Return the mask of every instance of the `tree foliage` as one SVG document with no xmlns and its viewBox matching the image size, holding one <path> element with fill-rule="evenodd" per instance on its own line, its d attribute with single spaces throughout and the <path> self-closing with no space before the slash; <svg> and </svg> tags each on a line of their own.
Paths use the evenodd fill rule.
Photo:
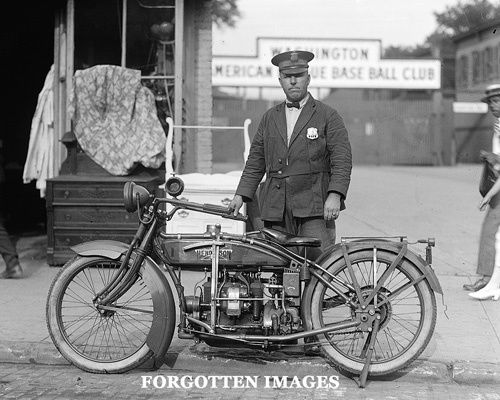
<svg viewBox="0 0 500 400">
<path fill-rule="evenodd" d="M 416 58 L 430 56 L 430 50 L 429 46 L 423 45 L 417 45 L 415 46 L 389 46 L 384 49 L 384 58 L 392 59 L 411 58 Z"/>
<path fill-rule="evenodd" d="M 234 27 L 236 23 L 237 19 L 241 17 L 241 15 L 237 5 L 237 0 L 212 0 L 212 18 L 215 23 L 218 27 L 228 26 L 230 27 Z"/>
<path fill-rule="evenodd" d="M 442 13 L 434 12 L 437 24 L 434 34 L 442 34 L 449 37 L 470 31 L 472 29 L 496 18 L 500 17 L 500 3 L 495 4 L 489 0 L 470 0 L 466 1 L 460 1 L 454 6 L 447 6 Z"/>
<path fill-rule="evenodd" d="M 430 55 L 432 47 L 447 48 L 452 46 L 452 42 L 451 38 L 456 35 L 467 32 L 475 28 L 492 20 L 500 17 L 500 1 L 480 0 L 459 0 L 455 5 L 446 7 L 444 11 L 440 12 L 433 12 L 437 25 L 436 29 L 428 35 L 424 43 L 412 47 L 390 46 L 384 50 L 384 56 L 388 58 L 403 58 L 420 57 Z"/>
</svg>

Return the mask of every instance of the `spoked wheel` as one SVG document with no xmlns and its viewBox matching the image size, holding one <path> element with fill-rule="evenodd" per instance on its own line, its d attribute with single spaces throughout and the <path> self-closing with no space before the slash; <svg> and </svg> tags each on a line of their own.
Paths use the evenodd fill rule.
<svg viewBox="0 0 500 400">
<path fill-rule="evenodd" d="M 436 304 L 434 294 L 425 280 L 414 281 L 422 276 L 418 269 L 408 260 L 404 259 L 386 279 L 375 297 L 365 309 L 348 305 L 332 290 L 319 281 L 315 281 L 311 302 L 311 320 L 314 328 L 324 327 L 335 322 L 350 320 L 362 321 L 358 327 L 328 333 L 317 338 L 322 344 L 322 352 L 328 359 L 341 368 L 352 373 L 361 373 L 365 362 L 375 318 L 380 318 L 379 330 L 374 343 L 374 348 L 369 371 L 370 375 L 381 375 L 390 373 L 402 368 L 419 356 L 430 340 L 436 323 Z M 354 280 L 358 282 L 360 289 L 360 296 L 364 299 L 368 298 L 374 287 L 374 265 L 373 250 L 365 250 L 349 255 L 355 279 L 351 275 L 343 258 L 328 267 L 328 271 L 344 282 L 354 286 Z M 376 274 L 378 280 L 397 256 L 392 253 L 381 250 L 377 251 Z M 333 285 L 357 302 L 358 294 L 342 288 L 337 282 Z"/>
<path fill-rule="evenodd" d="M 56 347 L 67 360 L 86 371 L 104 373 L 113 373 L 124 372 L 139 366 L 154 354 L 145 342 L 153 324 L 154 296 L 158 296 L 147 284 L 148 268 L 142 268 L 139 277 L 127 293 L 106 309 L 99 308 L 94 303 L 95 296 L 111 279 L 120 266 L 120 261 L 97 257 L 76 257 L 65 265 L 53 282 L 49 292 L 47 303 L 47 323 L 49 332 Z"/>
</svg>

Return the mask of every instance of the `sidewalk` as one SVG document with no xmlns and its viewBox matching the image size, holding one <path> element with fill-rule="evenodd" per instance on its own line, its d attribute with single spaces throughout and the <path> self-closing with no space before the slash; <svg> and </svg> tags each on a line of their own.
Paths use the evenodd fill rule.
<svg viewBox="0 0 500 400">
<path fill-rule="evenodd" d="M 416 378 L 442 380 L 473 384 L 500 382 L 500 302 L 472 300 L 462 289 L 462 284 L 474 280 L 479 231 L 484 214 L 477 211 L 476 205 L 480 201 L 476 183 L 480 172 L 479 165 L 450 167 L 356 167 L 353 172 L 353 179 L 348 200 L 348 208 L 342 215 L 337 228 L 343 236 L 394 235 L 406 234 L 412 240 L 435 236 L 437 244 L 434 253 L 434 267 L 444 291 L 444 299 L 437 295 L 438 319 L 433 338 L 420 358 L 399 374 L 394 375 L 394 379 Z M 50 340 L 45 323 L 45 301 L 52 279 L 60 268 L 48 266 L 45 261 L 46 237 L 22 237 L 17 245 L 27 278 L 20 280 L 0 280 L 0 362 L 54 364 L 69 364 L 59 354 Z M 259 375 L 268 370 L 272 374 L 287 372 L 295 374 L 323 375 L 331 372 L 331 368 L 321 357 L 307 357 L 299 353 L 282 355 L 238 350 L 230 353 L 174 338 L 166 365 L 162 369 L 186 370 L 201 373 L 228 373 L 229 368 L 244 370 L 247 375 L 253 370 Z M 413 248 L 423 255 L 424 247 Z M 190 293 L 192 288 L 186 286 L 186 291 Z M 5 267 L 0 260 L 0 270 Z"/>
</svg>

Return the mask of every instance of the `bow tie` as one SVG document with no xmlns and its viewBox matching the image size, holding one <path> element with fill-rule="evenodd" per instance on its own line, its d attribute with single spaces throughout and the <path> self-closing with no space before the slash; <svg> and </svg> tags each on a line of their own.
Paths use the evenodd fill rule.
<svg viewBox="0 0 500 400">
<path fill-rule="evenodd" d="M 295 108 L 300 109 L 300 103 L 298 102 L 287 102 L 286 105 L 288 108 Z"/>
</svg>

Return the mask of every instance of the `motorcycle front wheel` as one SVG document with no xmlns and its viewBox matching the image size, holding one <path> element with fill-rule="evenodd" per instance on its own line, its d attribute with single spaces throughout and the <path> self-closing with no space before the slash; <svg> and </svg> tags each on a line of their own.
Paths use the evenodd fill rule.
<svg viewBox="0 0 500 400">
<path fill-rule="evenodd" d="M 385 375 L 396 371 L 408 365 L 422 353 L 431 338 L 436 322 L 436 303 L 434 294 L 426 280 L 418 280 L 422 274 L 411 262 L 404 258 L 384 282 L 376 297 L 376 302 L 383 305 L 379 306 L 380 327 L 374 343 L 374 350 L 369 369 L 369 375 Z M 371 336 L 368 325 L 324 334 L 318 337 L 323 355 L 337 366 L 347 372 L 359 374 L 363 369 Z M 351 285 L 357 281 L 361 289 L 361 296 L 366 299 L 374 287 L 374 276 L 381 277 L 397 255 L 380 249 L 377 253 L 376 274 L 374 274 L 373 250 L 365 250 L 349 255 L 352 268 L 351 273 L 343 258 L 326 267 L 328 271 L 341 280 Z M 310 283 L 314 285 L 311 301 L 311 319 L 313 328 L 321 328 L 336 322 L 357 319 L 365 310 L 354 308 L 347 304 L 330 288 L 316 280 Z M 356 301 L 356 294 L 345 290 L 337 283 L 332 284 Z M 364 317 L 370 322 L 370 314 L 366 313 Z M 403 287 L 407 287 L 402 291 L 396 292 Z"/>
<path fill-rule="evenodd" d="M 120 266 L 120 261 L 99 257 L 83 257 L 77 256 L 63 266 L 50 287 L 46 306 L 47 326 L 53 342 L 61 354 L 70 362 L 83 370 L 96 373 L 122 373 L 137 367 L 153 356 L 153 352 L 145 342 L 153 324 L 155 296 L 160 296 L 159 292 L 148 287 L 146 282 L 151 281 L 145 274 L 152 274 L 151 267 L 143 267 L 134 285 L 107 310 L 100 309 L 93 303 L 96 295 L 111 279 Z M 172 292 L 168 290 L 168 301 L 173 304 Z M 169 335 L 173 335 L 173 322 L 170 329 L 166 329 Z"/>
</svg>

